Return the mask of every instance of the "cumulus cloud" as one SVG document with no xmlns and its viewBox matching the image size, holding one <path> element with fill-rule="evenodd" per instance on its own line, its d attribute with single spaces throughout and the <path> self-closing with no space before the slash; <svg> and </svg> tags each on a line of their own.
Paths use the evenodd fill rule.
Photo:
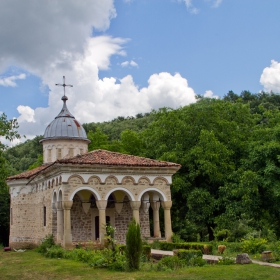
<svg viewBox="0 0 280 280">
<path fill-rule="evenodd" d="M 77 60 L 74 64 L 73 69 L 65 72 L 66 78 L 66 83 L 73 84 L 74 88 L 66 88 L 66 94 L 69 98 L 67 105 L 70 111 L 80 123 L 97 122 L 111 120 L 119 116 L 133 116 L 139 113 L 149 112 L 152 109 L 157 109 L 161 107 L 171 107 L 175 108 L 195 102 L 195 92 L 188 84 L 187 80 L 179 74 L 172 75 L 165 72 L 153 75 L 149 78 L 147 87 L 140 88 L 135 84 L 131 75 L 129 75 L 119 80 L 114 77 L 99 79 L 98 74 L 98 68 L 95 62 L 91 60 L 90 55 L 85 57 L 81 60 Z M 55 86 L 53 81 L 62 82 L 61 72 L 54 68 L 48 74 L 44 76 L 44 82 L 50 85 L 49 108 L 37 108 L 33 109 L 22 106 L 19 119 L 20 128 L 20 132 L 30 138 L 43 133 L 46 127 L 60 111 L 62 106 L 62 101 L 59 102 L 63 94 L 63 89 Z"/>
<path fill-rule="evenodd" d="M 221 4 L 223 0 L 206 0 L 206 1 L 211 3 L 213 8 L 218 8 Z"/>
<path fill-rule="evenodd" d="M 92 28 L 102 30 L 108 28 L 110 21 L 116 14 L 113 4 L 113 0 L 96 1 L 86 0 L 79 2 L 75 0 L 45 1 L 39 3 L 31 0 L 12 0 L 8 1 L 0 1 L 0 25 L 9 28 L 0 28 L 1 43 L 0 48 L 0 64 L 3 70 L 5 66 L 15 65 L 38 76 L 42 79 L 42 84 L 47 86 L 50 90 L 47 108 L 32 108 L 28 106 L 18 105 L 20 133 L 30 138 L 43 133 L 46 127 L 60 111 L 62 106 L 61 98 L 63 94 L 63 88 L 55 86 L 56 83 L 62 83 L 62 75 L 66 76 L 66 84 L 72 84 L 74 88 L 66 88 L 66 94 L 69 98 L 67 105 L 70 111 L 80 123 L 97 122 L 111 120 L 119 116 L 132 116 L 162 107 L 171 107 L 175 108 L 195 102 L 195 92 L 188 84 L 187 80 L 178 73 L 173 75 L 165 72 L 154 74 L 149 77 L 147 87 L 140 88 L 135 84 L 132 76 L 128 75 L 120 79 L 112 77 L 99 78 L 99 70 L 105 70 L 110 69 L 110 58 L 114 55 L 125 55 L 124 46 L 129 40 L 125 38 L 114 38 L 108 35 L 98 36 L 92 36 Z M 131 60 L 122 66 L 139 67 L 135 61 Z M 22 11 L 25 11 L 25 17 L 22 16 Z M 14 33 L 18 36 L 10 36 Z"/>
<path fill-rule="evenodd" d="M 219 99 L 219 96 L 215 95 L 214 94 L 211 90 L 207 90 L 203 96 L 207 98 L 212 98 Z"/>
<path fill-rule="evenodd" d="M 106 30 L 109 26 L 111 19 L 117 15 L 113 4 L 113 0 L 105 0 L 99 1 L 85 0 L 81 1 L 71 0 L 47 1 L 40 2 L 29 0 L 24 1 L 20 0 L 10 0 L 8 1 L 0 1 L 0 35 L 1 40 L 0 49 L 0 71 L 2 71 L 11 64 L 15 64 L 27 70 L 40 76 L 41 73 L 53 63 L 59 64 L 61 68 L 70 68 L 72 59 L 77 56 L 83 54 L 85 45 L 93 30 Z"/>
<path fill-rule="evenodd" d="M 15 81 L 19 79 L 24 79 L 26 78 L 26 74 L 22 74 L 24 73 L 21 74 L 17 76 L 11 76 L 4 78 L 0 78 L 0 85 L 3 86 L 7 87 L 11 86 L 12 87 L 16 87 L 17 85 Z"/>
<path fill-rule="evenodd" d="M 271 65 L 263 70 L 262 74 L 260 78 L 260 82 L 264 87 L 264 91 L 272 91 L 278 93 L 280 92 L 280 63 L 274 60 L 271 60 Z"/>
<path fill-rule="evenodd" d="M 124 67 L 130 66 L 134 67 L 138 67 L 138 65 L 135 61 L 131 60 L 132 61 L 125 61 L 121 63 L 121 66 Z"/>
</svg>

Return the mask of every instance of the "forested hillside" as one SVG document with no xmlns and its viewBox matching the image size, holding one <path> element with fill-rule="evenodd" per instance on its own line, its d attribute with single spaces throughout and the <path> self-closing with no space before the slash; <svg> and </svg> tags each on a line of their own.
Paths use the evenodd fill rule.
<svg viewBox="0 0 280 280">
<path fill-rule="evenodd" d="M 92 141 L 89 146 L 90 151 L 99 148 L 179 163 L 183 166 L 173 178 L 172 191 L 173 204 L 172 208 L 173 230 L 185 240 L 212 239 L 214 235 L 226 237 L 230 240 L 240 239 L 246 234 L 261 234 L 265 236 L 280 236 L 280 214 L 279 210 L 280 200 L 280 95 L 272 93 L 264 93 L 252 94 L 245 90 L 240 95 L 230 92 L 219 100 L 199 97 L 196 103 L 175 110 L 166 108 L 143 115 L 127 118 L 119 117 L 110 122 L 84 124 L 88 137 Z M 10 165 L 9 170 L 10 174 L 28 169 L 32 164 L 40 164 L 41 147 L 39 137 L 7 150 L 4 154 Z"/>
</svg>

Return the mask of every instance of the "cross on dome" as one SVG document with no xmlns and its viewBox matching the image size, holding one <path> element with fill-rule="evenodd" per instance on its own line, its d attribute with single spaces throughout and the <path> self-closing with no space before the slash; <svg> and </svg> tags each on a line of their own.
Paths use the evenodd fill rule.
<svg viewBox="0 0 280 280">
<path fill-rule="evenodd" d="M 65 94 L 65 88 L 66 86 L 73 87 L 73 85 L 66 85 L 65 82 L 65 76 L 63 76 L 63 84 L 54 84 L 57 86 L 63 86 L 64 90 L 64 97 L 66 97 Z"/>
</svg>

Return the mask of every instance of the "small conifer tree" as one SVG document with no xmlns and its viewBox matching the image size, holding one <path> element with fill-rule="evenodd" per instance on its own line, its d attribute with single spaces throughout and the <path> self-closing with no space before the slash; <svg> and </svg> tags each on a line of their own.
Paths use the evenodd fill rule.
<svg viewBox="0 0 280 280">
<path fill-rule="evenodd" d="M 133 221 L 129 224 L 129 227 L 126 236 L 126 254 L 127 266 L 128 270 L 132 271 L 133 270 L 139 270 L 141 254 L 142 254 L 142 241 L 141 236 L 140 227 L 138 223 L 137 224 L 135 220 L 133 217 Z"/>
</svg>

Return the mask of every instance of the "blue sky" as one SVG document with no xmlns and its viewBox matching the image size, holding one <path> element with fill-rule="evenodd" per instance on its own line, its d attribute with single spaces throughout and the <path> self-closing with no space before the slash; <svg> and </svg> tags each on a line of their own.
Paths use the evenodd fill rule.
<svg viewBox="0 0 280 280">
<path fill-rule="evenodd" d="M 0 92 L 1 98 L 0 111 L 6 113 L 9 118 L 18 117 L 21 133 L 30 138 L 43 133 L 46 126 L 60 111 L 62 104 L 60 100 L 63 90 L 53 84 L 62 82 L 62 76 L 66 75 L 66 82 L 75 86 L 67 91 L 69 109 L 81 123 L 110 120 L 118 116 L 131 116 L 165 106 L 176 108 L 195 102 L 195 94 L 213 97 L 223 97 L 230 89 L 237 93 L 246 90 L 256 93 L 262 90 L 280 92 L 280 0 L 129 0 L 78 1 L 72 0 L 42 1 L 39 6 L 35 1 L 10 0 L 0 2 Z"/>
</svg>

